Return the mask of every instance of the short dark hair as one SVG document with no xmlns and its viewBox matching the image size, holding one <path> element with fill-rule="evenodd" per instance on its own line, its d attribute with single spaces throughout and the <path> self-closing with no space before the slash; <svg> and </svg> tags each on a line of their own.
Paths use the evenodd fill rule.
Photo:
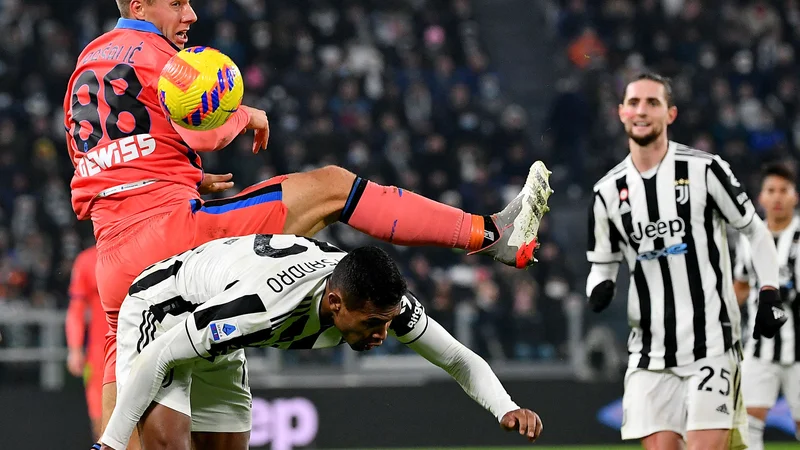
<svg viewBox="0 0 800 450">
<path fill-rule="evenodd" d="M 650 80 L 661 84 L 664 88 L 665 97 L 668 107 L 674 106 L 672 86 L 671 79 L 654 72 L 641 72 L 633 77 L 626 83 L 625 88 L 622 94 L 622 103 L 624 104 L 627 88 L 631 83 L 642 80 Z"/>
<path fill-rule="evenodd" d="M 375 246 L 364 246 L 351 251 L 339 261 L 331 276 L 330 283 L 330 289 L 339 291 L 343 297 L 343 301 L 348 309 L 355 310 L 363 309 L 368 303 L 380 311 L 390 310 L 398 306 L 407 289 L 407 285 L 397 265 L 385 251 Z"/>
<path fill-rule="evenodd" d="M 787 164 L 779 162 L 773 162 L 764 166 L 762 170 L 762 183 L 768 176 L 777 176 L 791 183 L 793 186 L 796 185 L 796 176 L 794 170 Z"/>
</svg>

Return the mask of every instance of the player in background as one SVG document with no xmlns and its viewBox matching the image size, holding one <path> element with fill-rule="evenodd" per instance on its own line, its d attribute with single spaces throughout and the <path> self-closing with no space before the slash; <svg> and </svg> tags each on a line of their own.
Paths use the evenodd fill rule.
<svg viewBox="0 0 800 450">
<path fill-rule="evenodd" d="M 92 246 L 82 251 L 76 258 L 73 264 L 69 289 L 69 304 L 67 312 L 65 327 L 68 350 L 67 366 L 71 375 L 84 378 L 88 411 L 95 439 L 101 435 L 101 400 L 104 360 L 104 352 L 105 336 L 108 331 L 108 326 L 97 289 L 95 269 L 96 263 L 96 248 Z"/>
<path fill-rule="evenodd" d="M 336 166 L 280 176 L 249 187 L 234 197 L 204 202 L 199 195 L 207 191 L 216 192 L 230 186 L 230 176 L 204 175 L 198 152 L 221 150 L 245 129 L 255 130 L 253 152 L 265 147 L 270 129 L 264 112 L 243 105 L 222 127 L 206 132 L 189 131 L 170 123 L 162 111 L 157 96 L 157 80 L 165 62 L 187 43 L 189 29 L 197 18 L 188 0 L 116 0 L 122 16 L 116 28 L 93 41 L 81 53 L 67 89 L 64 106 L 69 153 L 76 169 L 71 184 L 73 207 L 80 219 L 92 219 L 97 240 L 99 293 L 111 328 L 106 342 L 103 399 L 104 422 L 113 408 L 116 389 L 114 385 L 117 314 L 131 281 L 148 265 L 216 238 L 257 233 L 285 233 L 310 236 L 337 220 L 379 239 L 400 245 L 427 245 L 458 248 L 490 256 L 506 264 L 522 268 L 532 264 L 538 227 L 551 191 L 547 181 L 549 174 L 542 164 L 534 164 L 521 194 L 497 215 L 474 215 L 398 188 L 378 185 Z"/>
<path fill-rule="evenodd" d="M 251 423 L 250 395 L 243 347 L 271 347 L 289 350 L 333 347 L 346 343 L 355 351 L 367 351 L 382 344 L 389 333 L 437 366 L 447 371 L 475 401 L 491 412 L 505 429 L 515 430 L 533 442 L 543 429 L 538 415 L 514 403 L 487 363 L 456 340 L 427 314 L 422 304 L 409 292 L 396 264 L 384 251 L 374 247 L 361 247 L 348 254 L 322 241 L 289 235 L 251 235 L 215 240 L 150 266 L 134 281 L 120 311 L 117 374 L 120 391 L 119 401 L 101 441 L 104 449 L 123 450 L 137 422 L 144 448 L 247 450 Z M 223 445 L 209 445 L 208 436 L 216 434 Z"/>
<path fill-rule="evenodd" d="M 746 413 L 739 394 L 741 350 L 740 312 L 734 293 L 726 233 L 727 224 L 740 230 L 756 251 L 752 264 L 761 281 L 754 334 L 772 337 L 786 320 L 779 297 L 777 256 L 772 237 L 730 169 L 721 158 L 667 140 L 667 127 L 677 118 L 677 109 L 672 100 L 669 79 L 647 72 L 628 83 L 618 112 L 628 137 L 629 156 L 596 184 L 590 214 L 588 259 L 592 266 L 587 281 L 589 304 L 596 313 L 605 309 L 613 298 L 620 263 L 625 260 L 632 276 L 628 296 L 628 316 L 632 331 L 628 342 L 629 362 L 624 382 L 622 439 L 640 439 L 646 449 L 672 450 L 682 448 L 684 436 L 690 450 L 740 449 L 746 447 Z"/>
<path fill-rule="evenodd" d="M 778 253 L 779 271 L 779 286 L 782 298 L 789 312 L 787 322 L 773 339 L 750 339 L 745 346 L 745 355 L 742 365 L 742 394 L 749 418 L 749 448 L 753 450 L 764 450 L 763 436 L 765 421 L 768 412 L 776 403 L 779 392 L 783 391 L 798 429 L 800 431 L 800 343 L 797 339 L 800 334 L 800 312 L 797 297 L 797 283 L 800 278 L 800 266 L 798 262 L 798 246 L 800 242 L 800 218 L 795 212 L 798 202 L 795 176 L 791 169 L 781 164 L 772 164 L 764 168 L 758 201 L 764 212 L 766 224 L 773 236 Z M 753 328 L 758 306 L 757 295 L 760 284 L 753 269 L 751 248 L 747 239 L 740 239 L 737 248 L 734 284 L 739 304 L 747 302 L 748 310 L 749 328 Z"/>
</svg>

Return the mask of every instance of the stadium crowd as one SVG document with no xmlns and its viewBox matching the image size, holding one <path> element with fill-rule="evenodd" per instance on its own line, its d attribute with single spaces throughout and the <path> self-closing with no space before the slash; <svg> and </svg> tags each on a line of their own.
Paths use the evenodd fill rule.
<svg viewBox="0 0 800 450">
<path fill-rule="evenodd" d="M 287 0 L 220 0 L 195 3 L 199 19 L 192 27 L 190 44 L 212 45 L 233 57 L 245 75 L 246 102 L 267 110 L 273 130 L 268 151 L 252 156 L 247 139 L 240 139 L 223 151 L 202 155 L 206 172 L 233 173 L 238 188 L 277 174 L 336 164 L 381 183 L 399 185 L 445 202 L 479 212 L 497 211 L 517 190 L 538 150 L 527 134 L 524 107 L 504 101 L 499 74 L 492 70 L 469 0 L 342 0 L 295 2 Z M 628 151 L 615 112 L 624 78 L 647 67 L 672 77 L 679 118 L 671 128 L 672 138 L 724 157 L 753 194 L 760 164 L 773 159 L 796 161 L 800 139 L 800 93 L 795 76 L 800 48 L 800 2 L 793 0 L 700 1 L 696 0 L 560 0 L 554 21 L 569 70 L 563 73 L 545 125 L 549 144 L 567 168 L 568 180 L 583 192 Z M 66 83 L 80 49 L 97 35 L 114 26 L 118 13 L 113 2 L 105 0 L 56 2 L 7 0 L 0 2 L 0 21 L 6 31 L 0 38 L 0 236 L 0 303 L 6 312 L 24 308 L 65 308 L 71 263 L 80 249 L 92 243 L 91 223 L 76 221 L 70 206 L 68 184 L 73 171 L 65 150 L 61 107 Z M 384 246 L 400 261 L 413 289 L 427 304 L 432 315 L 483 356 L 495 359 L 543 360 L 565 356 L 565 302 L 579 299 L 584 284 L 579 264 L 567 260 L 568 243 L 549 240 L 545 221 L 538 267 L 524 273 L 454 251 Z M 346 227 L 334 226 L 320 236 L 347 249 L 374 241 Z M 35 346 L 37 334 L 25 326 L 3 326 L 2 346 Z M 563 199 L 554 197 L 553 209 L 572 208 Z"/>
<path fill-rule="evenodd" d="M 277 174 L 336 164 L 381 183 L 398 185 L 476 212 L 497 212 L 519 189 L 535 156 L 525 132 L 526 120 L 522 107 L 501 101 L 498 74 L 494 73 L 481 45 L 469 0 L 441 1 L 391 1 L 363 0 L 295 2 L 290 0 L 219 0 L 194 3 L 199 19 L 190 32 L 190 45 L 211 45 L 230 55 L 243 72 L 246 88 L 245 103 L 267 110 L 272 130 L 268 151 L 252 156 L 247 138 L 239 139 L 223 151 L 203 155 L 204 169 L 212 173 L 232 172 L 238 189 Z M 32 0 L 0 1 L 0 20 L 6 31 L 0 39 L 0 183 L 0 305 L 7 312 L 16 308 L 65 308 L 71 263 L 81 248 L 92 243 L 91 223 L 77 222 L 70 206 L 69 180 L 73 171 L 65 150 L 62 107 L 64 89 L 81 47 L 114 25 L 119 12 L 109 0 L 51 2 Z M 542 263 L 532 271 L 518 271 L 455 251 L 384 246 L 398 259 L 417 295 L 425 301 L 431 315 L 471 347 L 489 359 L 545 360 L 565 356 L 564 300 L 575 297 L 573 277 L 557 243 L 548 241 L 545 223 L 538 258 Z M 348 249 L 374 241 L 341 225 L 318 236 Z M 2 346 L 36 346 L 37 334 L 25 326 L 4 327 Z M 401 351 L 395 346 L 380 351 Z"/>
<path fill-rule="evenodd" d="M 702 150 L 719 154 L 730 163 L 735 173 L 748 184 L 748 192 L 753 195 L 759 176 L 757 168 L 767 161 L 782 160 L 796 164 L 800 142 L 800 92 L 796 75 L 800 56 L 800 2 L 793 0 L 607 0 L 600 1 L 562 0 L 557 15 L 557 28 L 572 68 L 570 76 L 562 80 L 558 97 L 552 107 L 548 125 L 551 129 L 555 147 L 566 153 L 581 156 L 574 160 L 586 174 L 584 188 L 588 188 L 627 153 L 623 130 L 618 121 L 616 110 L 624 80 L 645 67 L 673 78 L 674 101 L 678 108 L 678 119 L 670 128 L 671 138 Z"/>
</svg>

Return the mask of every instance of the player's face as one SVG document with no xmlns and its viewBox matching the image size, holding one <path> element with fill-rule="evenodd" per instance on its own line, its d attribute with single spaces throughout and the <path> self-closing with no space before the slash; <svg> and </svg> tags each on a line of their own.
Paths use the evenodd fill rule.
<svg viewBox="0 0 800 450">
<path fill-rule="evenodd" d="M 759 196 L 759 203 L 764 209 L 768 219 L 785 220 L 791 217 L 798 204 L 798 195 L 795 188 L 789 180 L 775 175 L 771 175 L 766 177 L 763 182 Z"/>
<path fill-rule="evenodd" d="M 677 108 L 668 106 L 666 98 L 664 85 L 655 81 L 644 79 L 632 82 L 627 86 L 623 103 L 618 108 L 619 117 L 624 126 L 627 136 L 641 146 L 645 146 L 657 140 L 665 131 L 668 125 L 672 123 L 677 116 Z"/>
<path fill-rule="evenodd" d="M 154 0 L 151 2 L 144 0 L 135 0 L 131 4 L 131 9 L 134 14 L 138 13 L 133 4 L 138 2 L 141 6 L 140 12 L 141 18 L 154 24 L 162 33 L 166 37 L 178 47 L 183 49 L 188 40 L 188 32 L 191 25 L 197 21 L 197 17 L 191 5 L 189 0 Z"/>
<path fill-rule="evenodd" d="M 400 313 L 400 305 L 389 311 L 378 311 L 368 303 L 363 310 L 349 310 L 343 303 L 340 310 L 334 314 L 334 324 L 341 333 L 344 339 L 353 350 L 360 351 L 370 350 L 381 345 L 388 335 L 388 330 L 392 320 Z"/>
</svg>

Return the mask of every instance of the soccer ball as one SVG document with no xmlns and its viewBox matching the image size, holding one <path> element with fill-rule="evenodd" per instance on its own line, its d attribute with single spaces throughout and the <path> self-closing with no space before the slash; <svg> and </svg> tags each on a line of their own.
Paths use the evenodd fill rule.
<svg viewBox="0 0 800 450">
<path fill-rule="evenodd" d="M 159 99 L 163 110 L 173 122 L 188 130 L 210 130 L 221 126 L 241 105 L 244 89 L 242 77 L 238 68 L 228 56 L 213 48 L 200 46 L 183 49 L 170 59 L 162 70 L 158 83 Z"/>
</svg>

